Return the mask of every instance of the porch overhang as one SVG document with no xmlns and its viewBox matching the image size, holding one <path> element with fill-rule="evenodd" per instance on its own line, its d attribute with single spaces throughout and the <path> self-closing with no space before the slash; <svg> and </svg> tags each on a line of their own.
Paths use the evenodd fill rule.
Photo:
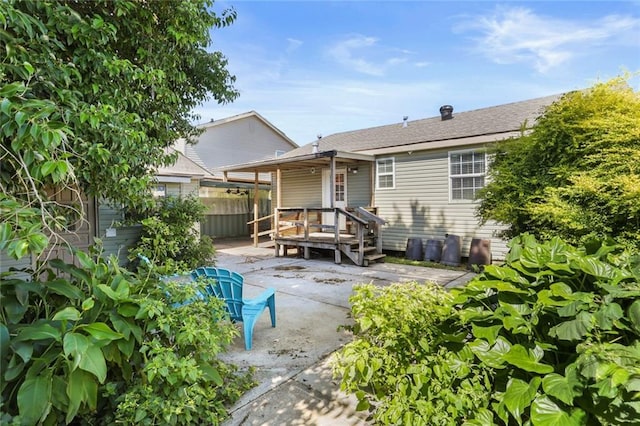
<svg viewBox="0 0 640 426">
<path fill-rule="evenodd" d="M 288 157 L 284 157 L 229 166 L 222 169 L 225 172 L 248 172 L 261 173 L 304 169 L 309 168 L 316 168 L 329 167 L 333 160 L 338 164 L 347 164 L 361 162 L 374 162 L 376 158 L 372 155 L 354 153 L 334 150 L 320 152 Z"/>
</svg>

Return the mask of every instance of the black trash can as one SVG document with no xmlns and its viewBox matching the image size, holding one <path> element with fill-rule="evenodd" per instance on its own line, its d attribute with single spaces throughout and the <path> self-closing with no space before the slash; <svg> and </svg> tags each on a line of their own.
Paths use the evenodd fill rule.
<svg viewBox="0 0 640 426">
<path fill-rule="evenodd" d="M 406 253 L 405 255 L 406 259 L 413 260 L 422 260 L 423 256 L 422 239 L 420 238 L 409 238 L 407 241 Z"/>
<path fill-rule="evenodd" d="M 445 265 L 452 266 L 459 266 L 461 262 L 461 240 L 460 236 L 454 235 L 447 235 L 443 245 L 442 257 L 441 263 Z"/>
<path fill-rule="evenodd" d="M 424 260 L 427 261 L 438 262 L 442 259 L 443 240 L 427 240 L 425 250 Z"/>
</svg>

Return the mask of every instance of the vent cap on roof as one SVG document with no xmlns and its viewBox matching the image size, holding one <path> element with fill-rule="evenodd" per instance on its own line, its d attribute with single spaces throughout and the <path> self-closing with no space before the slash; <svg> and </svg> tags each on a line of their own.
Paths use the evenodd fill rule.
<svg viewBox="0 0 640 426">
<path fill-rule="evenodd" d="M 444 105 L 440 107 L 441 120 L 448 120 L 453 118 L 453 106 L 449 105 Z"/>
</svg>

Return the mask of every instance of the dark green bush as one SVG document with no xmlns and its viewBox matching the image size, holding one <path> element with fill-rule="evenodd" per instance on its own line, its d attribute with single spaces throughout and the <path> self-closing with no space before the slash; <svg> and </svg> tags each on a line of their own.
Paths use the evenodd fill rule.
<svg viewBox="0 0 640 426">
<path fill-rule="evenodd" d="M 342 375 L 342 388 L 356 393 L 362 409 L 371 408 L 375 420 L 385 424 L 548 425 L 632 425 L 640 422 L 640 256 L 630 254 L 611 242 L 593 242 L 577 249 L 556 238 L 540 244 L 533 236 L 523 235 L 512 240 L 505 266 L 490 265 L 464 288 L 453 290 L 450 296 L 439 295 L 444 291 L 430 286 L 420 289 L 400 285 L 378 290 L 359 288 L 352 300 L 356 339 L 340 351 L 335 371 Z M 394 321 L 399 310 L 408 310 Z M 423 292 L 434 294 L 426 300 Z M 380 330 L 370 324 L 381 324 Z"/>
<path fill-rule="evenodd" d="M 0 422 L 4 424 L 60 424 L 72 422 L 84 424 L 111 424 L 117 421 L 127 424 L 218 424 L 226 415 L 225 407 L 234 401 L 253 384 L 247 374 L 239 374 L 234 366 L 221 362 L 217 356 L 239 331 L 225 318 L 225 308 L 219 300 L 199 301 L 180 307 L 172 307 L 175 301 L 193 298 L 195 289 L 189 286 L 161 282 L 152 274 L 138 275 L 119 268 L 116 259 L 94 261 L 84 252 L 75 253 L 80 267 L 53 260 L 48 271 L 25 280 L 3 274 L 1 283 L 0 338 L 2 372 Z"/>
<path fill-rule="evenodd" d="M 212 240 L 206 235 L 200 236 L 194 226 L 204 219 L 205 208 L 197 196 L 189 196 L 184 198 L 176 197 L 159 198 L 154 208 L 144 213 L 144 217 L 139 219 L 142 226 L 142 233 L 137 245 L 130 249 L 129 259 L 135 261 L 139 253 L 145 256 L 158 268 L 159 273 L 169 274 L 191 270 L 204 265 L 211 265 L 214 260 L 215 251 Z"/>
</svg>

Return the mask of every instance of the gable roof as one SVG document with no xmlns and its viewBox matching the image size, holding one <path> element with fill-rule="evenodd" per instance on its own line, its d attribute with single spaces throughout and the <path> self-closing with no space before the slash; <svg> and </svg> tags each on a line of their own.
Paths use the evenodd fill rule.
<svg viewBox="0 0 640 426">
<path fill-rule="evenodd" d="M 217 120 L 213 120 L 209 122 L 200 124 L 195 127 L 197 127 L 205 130 L 213 127 L 223 125 L 227 123 L 244 119 L 251 117 L 254 117 L 261 121 L 268 127 L 282 138 L 289 144 L 294 148 L 298 148 L 299 146 L 283 132 L 258 113 L 254 110 L 240 114 Z"/>
<path fill-rule="evenodd" d="M 173 165 L 159 167 L 156 174 L 158 176 L 169 176 L 199 178 L 212 178 L 211 173 L 206 168 L 202 167 L 176 149 L 170 147 L 166 149 L 169 154 L 176 153 L 178 154 L 176 161 Z"/>
<path fill-rule="evenodd" d="M 440 116 L 406 122 L 407 126 L 399 123 L 333 134 L 319 140 L 319 151 L 334 150 L 352 152 L 373 152 L 387 148 L 399 148 L 404 147 L 408 150 L 416 144 L 421 144 L 421 150 L 431 143 L 436 147 L 438 141 L 451 141 L 446 146 L 456 146 L 456 140 L 460 141 L 459 145 L 469 144 L 467 139 L 490 135 L 506 135 L 521 131 L 526 122 L 526 129 L 531 127 L 547 107 L 563 95 L 560 94 L 452 114 L 454 118 L 443 121 Z M 312 152 L 312 143 L 285 153 L 281 158 L 294 157 Z"/>
</svg>

